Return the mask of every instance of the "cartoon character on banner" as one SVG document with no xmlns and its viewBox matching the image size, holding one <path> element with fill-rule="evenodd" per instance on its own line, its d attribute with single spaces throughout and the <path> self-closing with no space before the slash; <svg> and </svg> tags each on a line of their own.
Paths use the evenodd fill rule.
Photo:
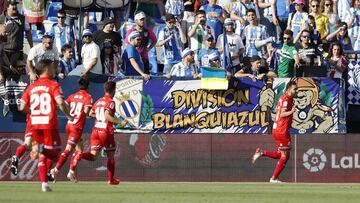
<svg viewBox="0 0 360 203">
<path fill-rule="evenodd" d="M 336 117 L 334 111 L 331 107 L 335 95 L 331 92 L 327 90 L 326 85 L 322 83 L 319 85 L 324 88 L 320 88 L 312 78 L 295 78 L 298 88 L 296 97 L 294 99 L 294 103 L 296 110 L 293 115 L 292 129 L 301 134 L 306 133 L 329 133 L 335 126 L 334 118 Z M 284 92 L 286 81 L 285 81 L 272 88 L 264 86 L 260 93 L 259 103 L 262 111 L 266 111 L 267 108 L 275 109 L 275 106 L 279 98 Z M 276 114 L 272 111 L 272 118 L 273 120 Z"/>
</svg>

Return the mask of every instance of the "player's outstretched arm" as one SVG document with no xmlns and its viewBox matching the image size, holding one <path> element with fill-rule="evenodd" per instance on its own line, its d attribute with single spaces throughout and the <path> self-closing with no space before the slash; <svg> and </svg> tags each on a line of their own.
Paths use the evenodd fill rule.
<svg viewBox="0 0 360 203">
<path fill-rule="evenodd" d="M 109 111 L 106 110 L 105 113 L 105 119 L 113 123 L 118 124 L 122 126 L 124 126 L 128 123 L 125 121 L 121 121 L 117 119 L 116 119 L 111 115 Z"/>
<path fill-rule="evenodd" d="M 68 120 L 73 121 L 74 119 L 74 117 L 70 115 L 69 109 L 68 105 L 64 102 L 63 98 L 59 97 L 57 97 L 56 100 L 57 105 L 58 105 L 60 110 L 65 114 L 68 119 Z"/>
</svg>

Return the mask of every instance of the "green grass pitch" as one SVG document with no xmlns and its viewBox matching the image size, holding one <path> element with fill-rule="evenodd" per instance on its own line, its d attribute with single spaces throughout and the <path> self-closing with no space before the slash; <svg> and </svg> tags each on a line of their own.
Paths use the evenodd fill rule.
<svg viewBox="0 0 360 203">
<path fill-rule="evenodd" d="M 7 203 L 19 202 L 24 203 L 48 203 L 57 202 L 66 203 L 70 202 L 79 203 L 88 203 L 97 202 L 101 203 L 112 202 L 130 202 L 139 203 L 154 202 L 158 203 L 163 202 L 169 203 L 182 202 L 246 202 L 250 203 L 263 202 L 274 202 L 278 203 L 282 202 L 297 203 L 295 202 L 308 203 L 312 202 L 317 203 L 360 202 L 360 184 L 302 184 L 288 183 L 280 184 L 258 183 L 206 183 L 150 182 L 123 182 L 117 186 L 109 186 L 104 182 L 81 182 L 77 183 L 65 182 L 58 182 L 50 185 L 53 190 L 51 193 L 44 193 L 40 191 L 40 183 L 36 182 L 0 182 L 0 203 Z"/>
</svg>

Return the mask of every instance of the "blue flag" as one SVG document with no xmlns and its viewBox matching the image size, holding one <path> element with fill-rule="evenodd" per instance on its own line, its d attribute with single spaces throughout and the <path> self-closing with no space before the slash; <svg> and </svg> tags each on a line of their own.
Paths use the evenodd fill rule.
<svg viewBox="0 0 360 203">
<path fill-rule="evenodd" d="M 231 57 L 230 55 L 228 43 L 227 36 L 225 28 L 225 26 L 224 25 L 223 38 L 223 49 L 222 64 L 225 70 L 229 71 L 230 72 L 232 71 L 230 70 L 232 65 L 231 64 Z"/>
</svg>

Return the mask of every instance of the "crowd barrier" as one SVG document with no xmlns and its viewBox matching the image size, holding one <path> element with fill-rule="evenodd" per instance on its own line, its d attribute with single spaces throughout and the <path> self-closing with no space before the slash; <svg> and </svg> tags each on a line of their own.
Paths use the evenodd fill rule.
<svg viewBox="0 0 360 203">
<path fill-rule="evenodd" d="M 115 155 L 116 163 L 116 175 L 127 181 L 222 181 L 267 182 L 271 176 L 277 161 L 269 158 L 261 158 L 252 166 L 251 157 L 257 147 L 270 150 L 276 150 L 271 135 L 249 134 L 173 134 L 169 135 L 161 134 L 122 134 L 116 133 L 115 138 L 118 147 Z M 311 134 L 292 135 L 293 151 L 286 167 L 279 179 L 288 182 L 360 182 L 360 171 L 359 154 L 360 134 L 325 134 L 319 135 Z M 23 134 L 18 133 L 8 134 L 0 133 L 0 181 L 27 181 L 38 180 L 37 169 L 37 162 L 30 159 L 27 152 L 21 159 L 18 177 L 10 174 L 9 168 L 11 162 L 10 157 L 15 153 L 16 147 L 23 141 Z M 102 153 L 96 162 L 81 161 L 78 168 L 78 176 L 80 181 L 106 181 L 106 159 Z M 69 163 L 67 161 L 60 173 L 59 180 L 66 180 Z M 89 149 L 89 134 L 84 134 L 85 150 Z M 66 134 L 62 134 L 62 140 L 66 138 Z"/>
</svg>

